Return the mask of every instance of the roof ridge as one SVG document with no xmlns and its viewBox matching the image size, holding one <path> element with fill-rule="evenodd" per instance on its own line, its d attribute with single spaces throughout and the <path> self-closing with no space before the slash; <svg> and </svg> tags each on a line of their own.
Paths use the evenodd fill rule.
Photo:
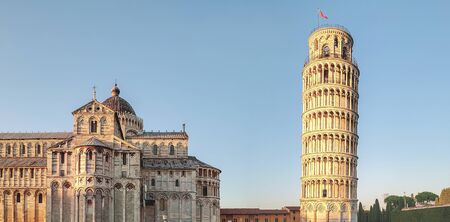
<svg viewBox="0 0 450 222">
<path fill-rule="evenodd" d="M 0 131 L 0 134 L 13 133 L 21 133 L 25 134 L 38 133 L 72 133 L 72 131 L 28 131 L 30 132 L 26 131 L 13 131 L 9 132 L 11 131 L 4 132 Z"/>
<path fill-rule="evenodd" d="M 85 140 L 76 146 L 76 147 L 85 146 L 99 146 L 106 147 L 110 148 L 109 147 L 106 143 L 99 139 L 94 136 L 91 137 Z"/>
<path fill-rule="evenodd" d="M 5 140 L 9 140 L 16 139 L 20 140 L 41 139 L 64 139 L 73 135 L 73 133 L 71 132 L 29 132 L 25 133 L 25 132 L 20 133 L 16 132 L 13 132 L 9 133 L 0 133 L 0 140 L 4 139 Z"/>
</svg>

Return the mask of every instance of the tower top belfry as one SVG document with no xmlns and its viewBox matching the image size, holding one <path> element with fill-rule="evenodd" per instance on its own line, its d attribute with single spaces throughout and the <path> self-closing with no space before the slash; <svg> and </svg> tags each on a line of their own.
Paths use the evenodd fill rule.
<svg viewBox="0 0 450 222">
<path fill-rule="evenodd" d="M 309 53 L 309 62 L 317 59 L 332 58 L 348 60 L 348 61 L 353 62 L 354 60 L 352 56 L 353 50 L 353 39 L 349 31 L 345 27 L 338 25 L 323 25 L 314 29 L 311 33 L 308 39 Z"/>
<path fill-rule="evenodd" d="M 358 120 L 358 95 L 359 70 L 356 62 L 353 58 L 353 38 L 347 29 L 338 25 L 322 25 L 313 30 L 308 39 L 309 52 L 302 71 L 302 102 L 302 157 L 301 217 L 301 221 L 348 222 L 357 222 L 357 175 L 356 170 L 358 157 L 357 152 L 358 136 L 357 132 Z"/>
</svg>

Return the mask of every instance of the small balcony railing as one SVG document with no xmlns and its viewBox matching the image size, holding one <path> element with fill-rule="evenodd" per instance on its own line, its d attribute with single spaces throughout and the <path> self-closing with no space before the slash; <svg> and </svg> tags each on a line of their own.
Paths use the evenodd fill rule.
<svg viewBox="0 0 450 222">
<path fill-rule="evenodd" d="M 316 31 L 323 28 L 335 28 L 340 29 L 346 32 L 350 35 L 351 35 L 351 34 L 347 28 L 341 25 L 335 24 L 322 24 L 314 28 L 311 32 L 311 34 Z"/>
<path fill-rule="evenodd" d="M 346 56 L 341 54 L 335 53 L 330 53 L 326 54 L 321 54 L 315 55 L 311 57 L 308 56 L 305 60 L 304 65 L 305 66 L 311 61 L 318 59 L 335 58 L 344 60 L 350 62 L 357 67 L 358 67 L 358 64 L 355 58 L 354 57 Z"/>
</svg>

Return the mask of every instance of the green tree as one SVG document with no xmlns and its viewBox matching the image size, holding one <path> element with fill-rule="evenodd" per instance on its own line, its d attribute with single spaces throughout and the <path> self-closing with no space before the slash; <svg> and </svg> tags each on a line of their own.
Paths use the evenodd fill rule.
<svg viewBox="0 0 450 222">
<path fill-rule="evenodd" d="M 387 197 L 386 197 L 384 201 L 387 204 L 392 204 L 393 209 L 398 210 L 400 210 L 404 208 L 405 206 L 405 198 L 408 207 L 413 207 L 415 206 L 415 202 L 413 198 L 401 196 L 392 195 Z"/>
<path fill-rule="evenodd" d="M 381 216 L 381 210 L 380 205 L 378 200 L 377 198 L 373 207 L 373 222 L 381 222 L 382 217 Z"/>
<path fill-rule="evenodd" d="M 361 202 L 359 203 L 358 216 L 358 222 L 367 222 L 366 217 L 366 215 Z"/>
<path fill-rule="evenodd" d="M 381 222 L 386 222 L 387 220 L 387 215 L 385 209 L 382 209 L 381 216 Z"/>
<path fill-rule="evenodd" d="M 439 197 L 439 196 L 431 192 L 429 192 L 425 191 L 425 192 L 418 193 L 415 197 L 418 203 L 425 204 L 429 204 L 429 202 L 434 201 L 435 201 L 435 199 Z"/>
<path fill-rule="evenodd" d="M 373 206 L 370 206 L 370 209 L 368 215 L 368 222 L 374 222 L 373 213 Z"/>
<path fill-rule="evenodd" d="M 386 217 L 385 222 L 391 222 L 391 213 L 393 209 L 392 204 L 388 203 L 386 206 Z"/>
<path fill-rule="evenodd" d="M 437 204 L 442 205 L 446 204 L 450 204 L 450 188 L 446 188 L 442 190 L 440 195 L 439 200 Z"/>
</svg>

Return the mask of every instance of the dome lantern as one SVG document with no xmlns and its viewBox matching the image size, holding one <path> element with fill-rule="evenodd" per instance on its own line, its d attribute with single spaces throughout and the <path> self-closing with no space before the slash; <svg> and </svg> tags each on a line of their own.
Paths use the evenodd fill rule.
<svg viewBox="0 0 450 222">
<path fill-rule="evenodd" d="M 120 90 L 117 85 L 117 82 L 112 89 L 111 92 L 112 96 L 119 96 L 120 92 Z"/>
</svg>

